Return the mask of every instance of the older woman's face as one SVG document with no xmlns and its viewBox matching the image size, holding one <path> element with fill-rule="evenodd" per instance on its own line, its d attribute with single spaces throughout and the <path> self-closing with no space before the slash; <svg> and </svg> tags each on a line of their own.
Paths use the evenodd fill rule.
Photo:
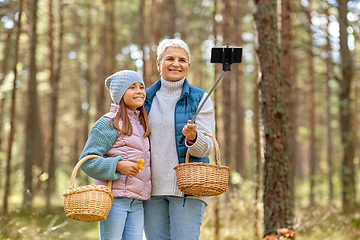
<svg viewBox="0 0 360 240">
<path fill-rule="evenodd" d="M 157 60 L 158 71 L 160 72 L 162 76 L 165 80 L 174 82 L 178 81 L 182 79 L 187 75 L 190 65 L 187 53 L 185 50 L 179 47 L 168 47 L 165 51 L 161 60 L 159 61 Z"/>
</svg>

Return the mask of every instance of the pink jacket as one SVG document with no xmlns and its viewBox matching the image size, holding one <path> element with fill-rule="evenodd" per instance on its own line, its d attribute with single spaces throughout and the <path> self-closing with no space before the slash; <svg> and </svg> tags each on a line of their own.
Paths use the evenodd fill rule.
<svg viewBox="0 0 360 240">
<path fill-rule="evenodd" d="M 131 136 L 119 135 L 110 149 L 105 155 L 104 157 L 122 156 L 123 161 L 130 161 L 136 163 L 139 157 L 145 160 L 144 169 L 139 171 L 139 173 L 132 178 L 122 174 L 119 179 L 113 180 L 112 187 L 112 192 L 115 197 L 122 197 L 135 198 L 143 200 L 150 200 L 151 185 L 150 156 L 150 146 L 148 137 L 143 139 L 144 129 L 140 123 L 140 119 L 139 117 L 140 111 L 137 110 L 133 111 L 128 109 L 128 114 L 133 127 L 133 133 Z M 117 104 L 112 104 L 111 107 L 110 112 L 104 115 L 105 116 L 110 118 L 115 114 L 119 107 Z M 108 185 L 106 181 L 97 180 L 96 185 Z M 118 126 L 122 127 L 121 121 L 120 121 Z"/>
</svg>

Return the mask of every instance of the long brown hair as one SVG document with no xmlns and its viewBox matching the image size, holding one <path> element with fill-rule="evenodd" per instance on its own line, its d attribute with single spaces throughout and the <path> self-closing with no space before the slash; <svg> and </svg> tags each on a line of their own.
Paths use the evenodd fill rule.
<svg viewBox="0 0 360 240">
<path fill-rule="evenodd" d="M 114 123 L 115 127 L 119 132 L 119 134 L 130 136 L 133 134 L 133 129 L 128 115 L 127 108 L 123 99 L 122 98 L 119 104 L 119 108 L 115 115 L 110 119 L 113 121 L 110 121 L 110 126 L 113 130 L 113 125 Z M 145 109 L 143 105 L 141 106 L 136 109 L 140 111 L 140 123 L 143 127 L 145 131 L 144 135 L 142 136 L 145 138 L 149 136 L 150 132 L 148 118 L 148 116 Z M 122 128 L 120 128 L 119 123 L 120 119 L 122 123 Z"/>
</svg>

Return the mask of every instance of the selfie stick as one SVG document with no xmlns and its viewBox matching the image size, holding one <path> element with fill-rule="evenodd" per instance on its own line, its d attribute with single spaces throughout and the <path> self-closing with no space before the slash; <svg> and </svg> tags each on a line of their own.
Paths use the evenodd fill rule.
<svg viewBox="0 0 360 240">
<path fill-rule="evenodd" d="M 223 76 L 226 72 L 225 70 L 224 70 L 221 75 L 212 88 L 209 92 L 208 94 L 200 106 L 197 110 L 195 114 L 191 120 L 190 124 L 193 124 L 200 111 L 209 97 L 212 92 Z M 181 145 L 183 142 L 185 138 L 185 137 L 183 134 L 178 144 Z"/>
<path fill-rule="evenodd" d="M 231 71 L 231 64 L 234 63 L 239 63 L 241 62 L 242 52 L 242 48 L 237 47 L 233 47 L 229 48 L 228 42 L 225 47 L 219 48 L 216 47 L 212 49 L 212 53 L 213 55 L 213 50 L 217 50 L 215 55 L 221 54 L 221 62 L 219 58 L 215 60 L 211 59 L 211 62 L 216 63 L 222 63 L 223 65 L 223 71 L 221 75 L 212 88 L 200 106 L 197 110 L 190 123 L 190 124 L 194 124 L 197 116 L 212 92 L 223 76 L 226 72 L 227 71 Z M 181 145 L 182 144 L 186 136 L 182 135 L 181 140 L 180 138 L 179 145 Z"/>
</svg>

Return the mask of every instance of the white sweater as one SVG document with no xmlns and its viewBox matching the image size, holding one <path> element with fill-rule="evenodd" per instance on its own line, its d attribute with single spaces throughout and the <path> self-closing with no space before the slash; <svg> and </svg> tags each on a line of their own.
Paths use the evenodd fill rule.
<svg viewBox="0 0 360 240">
<path fill-rule="evenodd" d="M 182 197 L 183 193 L 177 188 L 176 173 L 173 168 L 178 164 L 178 159 L 175 140 L 174 117 L 175 106 L 180 97 L 185 78 L 176 82 L 165 81 L 162 77 L 161 82 L 161 86 L 154 97 L 149 115 L 149 126 L 151 130 L 150 140 L 151 146 L 151 155 L 152 189 L 151 195 L 169 195 Z M 197 129 L 198 131 L 196 142 L 189 147 L 189 151 L 192 156 L 201 157 L 207 156 L 211 153 L 213 144 L 211 139 L 198 132 L 208 132 L 213 135 L 215 127 L 214 110 L 210 97 L 205 103 L 196 120 Z M 209 198 L 199 198 L 207 203 Z M 207 94 L 205 93 L 199 105 L 200 106 Z"/>
</svg>

